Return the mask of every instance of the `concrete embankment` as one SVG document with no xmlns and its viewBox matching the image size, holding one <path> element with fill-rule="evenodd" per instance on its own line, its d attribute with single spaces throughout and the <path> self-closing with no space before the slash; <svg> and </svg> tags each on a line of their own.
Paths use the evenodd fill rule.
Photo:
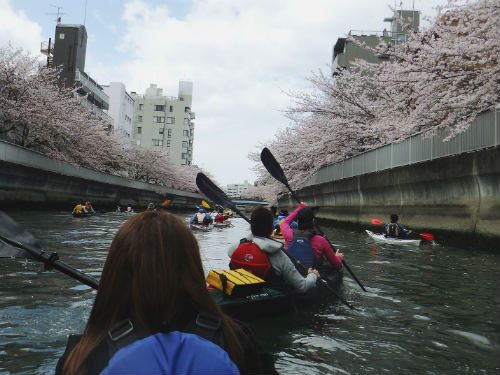
<svg viewBox="0 0 500 375">
<path fill-rule="evenodd" d="M 496 147 L 482 150 L 410 165 L 309 186 L 297 191 L 299 197 L 308 205 L 321 207 L 317 214 L 318 218 L 330 221 L 335 225 L 365 229 L 374 226 L 369 223 L 373 217 L 388 222 L 390 213 L 398 213 L 401 223 L 418 232 L 429 232 L 435 235 L 437 242 L 480 249 L 494 249 L 500 252 L 500 149 Z M 287 195 L 280 199 L 280 206 L 292 208 L 297 204 Z"/>
<path fill-rule="evenodd" d="M 39 153 L 28 150 L 0 140 L 0 204 L 1 208 L 18 207 L 45 208 L 43 207 L 61 208 L 71 210 L 76 203 L 89 199 L 97 209 L 106 208 L 114 208 L 118 205 L 132 204 L 134 207 L 145 208 L 150 201 L 158 205 L 166 199 L 173 199 L 168 207 L 175 208 L 192 207 L 200 202 L 201 196 L 198 194 L 125 179 L 85 168 L 78 168 L 46 157 Z"/>
</svg>

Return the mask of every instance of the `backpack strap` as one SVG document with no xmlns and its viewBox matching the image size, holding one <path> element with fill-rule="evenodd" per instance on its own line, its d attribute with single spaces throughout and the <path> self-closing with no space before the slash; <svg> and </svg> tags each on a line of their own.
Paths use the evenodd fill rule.
<svg viewBox="0 0 500 375">
<path fill-rule="evenodd" d="M 205 312 L 200 312 L 195 319 L 190 322 L 184 331 L 185 332 L 192 333 L 197 335 L 216 344 L 224 349 L 224 341 L 222 329 L 222 320 L 217 316 L 213 314 Z"/>
</svg>

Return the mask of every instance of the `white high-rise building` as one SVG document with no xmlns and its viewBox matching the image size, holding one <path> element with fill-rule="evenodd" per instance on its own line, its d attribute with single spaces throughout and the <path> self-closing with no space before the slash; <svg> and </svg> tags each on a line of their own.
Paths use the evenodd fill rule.
<svg viewBox="0 0 500 375">
<path fill-rule="evenodd" d="M 120 82 L 110 82 L 110 85 L 102 85 L 104 91 L 109 97 L 109 107 L 108 114 L 114 119 L 114 127 L 119 130 L 122 134 L 128 138 L 130 138 L 132 134 L 132 120 L 134 116 L 134 99 L 127 92 L 124 84 Z"/>
<path fill-rule="evenodd" d="M 158 88 L 156 84 L 151 84 L 144 95 L 139 95 L 134 92 L 130 93 L 135 102 L 135 108 L 133 122 L 133 143 L 138 146 L 152 149 L 161 148 L 169 152 L 171 160 L 177 165 L 191 165 L 193 152 L 194 124 L 195 115 L 191 110 L 193 83 L 188 81 L 179 81 L 178 97 L 163 96 L 163 89 Z"/>
<path fill-rule="evenodd" d="M 244 192 L 248 191 L 254 185 L 250 184 L 246 179 L 243 184 L 228 184 L 226 189 L 228 197 L 233 198 L 240 198 Z"/>
</svg>

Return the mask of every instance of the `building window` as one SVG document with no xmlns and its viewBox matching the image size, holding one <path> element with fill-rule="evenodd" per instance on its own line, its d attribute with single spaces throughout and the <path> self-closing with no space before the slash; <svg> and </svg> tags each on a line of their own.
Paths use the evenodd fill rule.
<svg viewBox="0 0 500 375">
<path fill-rule="evenodd" d="M 184 123 L 185 125 L 189 125 L 189 119 L 188 118 L 184 118 Z"/>
<path fill-rule="evenodd" d="M 172 134 L 172 129 L 167 129 L 167 134 L 168 138 L 171 138 Z"/>
<path fill-rule="evenodd" d="M 181 159 L 184 159 L 182 160 L 187 159 L 187 153 L 181 153 Z"/>
<path fill-rule="evenodd" d="M 185 113 L 189 113 L 190 111 L 190 107 L 185 107 Z"/>
<path fill-rule="evenodd" d="M 160 135 L 164 134 L 164 128 L 159 128 L 159 133 Z"/>
<path fill-rule="evenodd" d="M 137 116 L 137 120 L 138 122 L 142 122 L 143 120 L 143 116 L 139 116 L 141 115 Z"/>
<path fill-rule="evenodd" d="M 183 148 L 187 148 L 188 144 L 188 142 L 186 141 L 182 141 L 182 146 Z"/>
<path fill-rule="evenodd" d="M 173 105 L 169 106 L 169 112 L 173 112 L 173 106 L 171 106 Z"/>
<path fill-rule="evenodd" d="M 154 111 L 165 111 L 165 105 L 154 105 Z"/>
<path fill-rule="evenodd" d="M 158 139 L 152 139 L 152 146 L 163 146 L 163 141 Z"/>
<path fill-rule="evenodd" d="M 136 143 L 139 147 L 141 144 L 141 140 L 140 139 L 136 141 Z"/>
<path fill-rule="evenodd" d="M 183 130 L 183 135 L 185 136 L 189 136 L 189 131 L 187 130 Z"/>
<path fill-rule="evenodd" d="M 143 110 L 143 104 L 139 104 L 138 106 L 138 110 L 141 111 Z"/>
<path fill-rule="evenodd" d="M 142 127 L 137 127 L 137 134 L 141 134 L 142 132 Z"/>
<path fill-rule="evenodd" d="M 171 141 L 169 140 L 167 140 L 166 146 L 169 147 L 171 146 Z"/>
<path fill-rule="evenodd" d="M 165 123 L 165 117 L 159 116 L 153 116 L 153 122 L 158 123 Z"/>
<path fill-rule="evenodd" d="M 175 118 L 173 117 L 167 117 L 166 119 L 166 123 L 169 124 L 174 124 L 175 122 Z"/>
</svg>

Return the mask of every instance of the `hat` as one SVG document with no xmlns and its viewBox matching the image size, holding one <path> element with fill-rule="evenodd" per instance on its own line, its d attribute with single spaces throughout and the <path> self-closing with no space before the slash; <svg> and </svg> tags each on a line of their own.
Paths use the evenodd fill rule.
<svg viewBox="0 0 500 375">
<path fill-rule="evenodd" d="M 147 208 L 150 209 L 154 209 L 155 207 L 154 202 L 153 204 L 152 202 L 148 204 Z"/>
<path fill-rule="evenodd" d="M 282 209 L 279 211 L 279 215 L 286 216 L 290 215 L 289 214 L 287 209 Z"/>
<path fill-rule="evenodd" d="M 205 209 L 201 208 L 200 208 L 198 212 L 201 213 L 205 213 Z"/>
<path fill-rule="evenodd" d="M 314 213 L 312 208 L 308 207 L 304 207 L 299 211 L 297 215 L 297 219 L 302 222 L 306 222 L 311 221 L 314 217 Z"/>
</svg>

